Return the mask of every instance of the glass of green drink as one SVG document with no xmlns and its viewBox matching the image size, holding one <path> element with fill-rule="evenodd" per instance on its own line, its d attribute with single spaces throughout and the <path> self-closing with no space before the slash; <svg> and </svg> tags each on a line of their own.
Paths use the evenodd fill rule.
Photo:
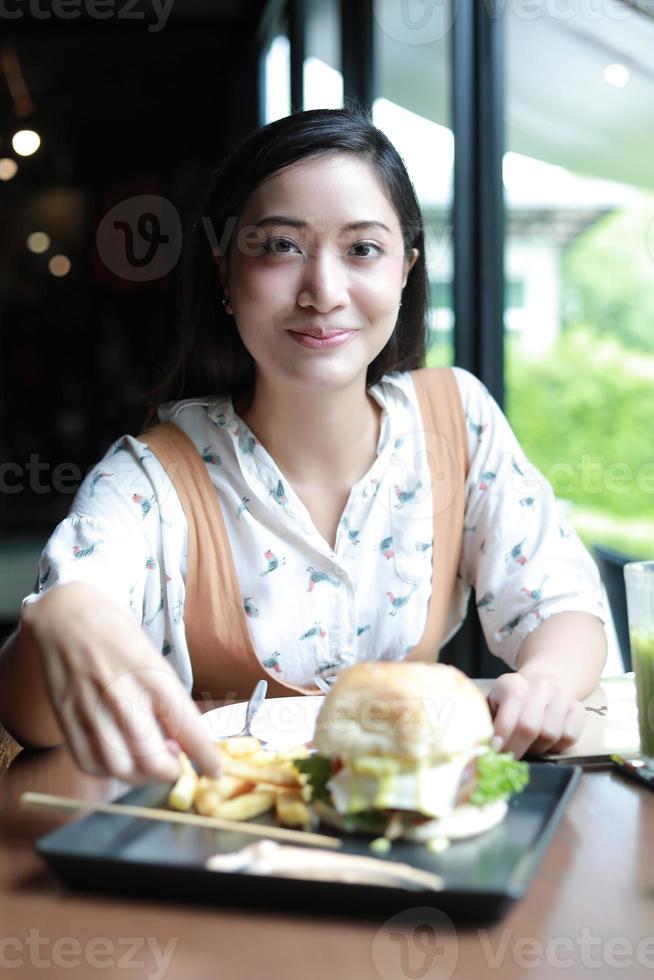
<svg viewBox="0 0 654 980">
<path fill-rule="evenodd" d="M 635 674 L 641 753 L 650 764 L 654 763 L 654 561 L 628 563 L 624 567 L 632 661 Z"/>
</svg>

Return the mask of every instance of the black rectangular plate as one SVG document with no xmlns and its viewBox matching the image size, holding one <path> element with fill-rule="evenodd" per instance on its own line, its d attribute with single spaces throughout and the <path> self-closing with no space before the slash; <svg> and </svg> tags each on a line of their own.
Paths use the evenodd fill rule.
<svg viewBox="0 0 654 980">
<path fill-rule="evenodd" d="M 307 911 L 318 909 L 336 914 L 372 914 L 428 905 L 458 916 L 486 920 L 499 917 L 511 902 L 524 894 L 546 850 L 583 770 L 579 767 L 531 763 L 529 786 L 511 801 L 505 822 L 476 838 L 453 843 L 442 854 L 432 854 L 421 844 L 395 842 L 388 857 L 442 875 L 445 885 L 443 892 L 434 892 L 208 871 L 204 865 L 210 855 L 239 849 L 256 839 L 242 834 L 95 812 L 49 833 L 37 842 L 36 849 L 55 873 L 70 887 L 150 896 L 173 901 L 185 900 L 244 906 L 296 907 Z M 149 783 L 125 794 L 117 802 L 148 806 L 165 806 L 168 787 Z M 345 837 L 343 851 L 371 856 L 368 837 Z"/>
</svg>

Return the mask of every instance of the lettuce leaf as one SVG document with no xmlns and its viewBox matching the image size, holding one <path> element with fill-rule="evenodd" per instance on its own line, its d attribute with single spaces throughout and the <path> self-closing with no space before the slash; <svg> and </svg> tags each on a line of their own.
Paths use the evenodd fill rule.
<svg viewBox="0 0 654 980">
<path fill-rule="evenodd" d="M 318 754 L 314 754 L 306 758 L 294 759 L 293 764 L 299 772 L 307 774 L 312 793 L 312 800 L 319 800 L 331 804 L 331 797 L 326 785 L 332 775 L 332 759 Z"/>
<path fill-rule="evenodd" d="M 501 753 L 490 750 L 478 758 L 477 765 L 477 785 L 470 798 L 469 803 L 480 806 L 501 799 L 506 799 L 512 795 L 521 792 L 529 781 L 529 769 L 527 763 L 515 760 L 513 752 Z"/>
</svg>

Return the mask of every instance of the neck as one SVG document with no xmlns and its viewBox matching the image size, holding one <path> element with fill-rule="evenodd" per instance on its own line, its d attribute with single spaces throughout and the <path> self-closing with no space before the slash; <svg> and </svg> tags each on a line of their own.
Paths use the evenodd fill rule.
<svg viewBox="0 0 654 980">
<path fill-rule="evenodd" d="M 276 385 L 257 376 L 252 401 L 244 411 L 235 408 L 293 486 L 352 486 L 365 474 L 374 460 L 379 436 L 381 407 L 365 392 L 365 379 L 357 379 L 357 383 L 336 390 L 320 391 L 297 388 L 289 397 L 288 388 Z"/>
</svg>

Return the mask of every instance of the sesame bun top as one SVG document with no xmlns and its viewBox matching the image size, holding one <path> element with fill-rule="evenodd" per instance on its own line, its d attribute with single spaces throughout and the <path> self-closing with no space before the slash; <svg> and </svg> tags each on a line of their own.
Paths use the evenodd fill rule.
<svg viewBox="0 0 654 980">
<path fill-rule="evenodd" d="M 317 718 L 314 742 L 320 754 L 351 759 L 364 756 L 384 756 L 437 764 L 460 752 L 470 750 L 489 741 L 493 734 L 492 720 L 486 699 L 474 683 L 461 671 L 451 666 L 435 663 L 382 661 L 359 663 L 345 670 L 326 696 Z"/>
</svg>

